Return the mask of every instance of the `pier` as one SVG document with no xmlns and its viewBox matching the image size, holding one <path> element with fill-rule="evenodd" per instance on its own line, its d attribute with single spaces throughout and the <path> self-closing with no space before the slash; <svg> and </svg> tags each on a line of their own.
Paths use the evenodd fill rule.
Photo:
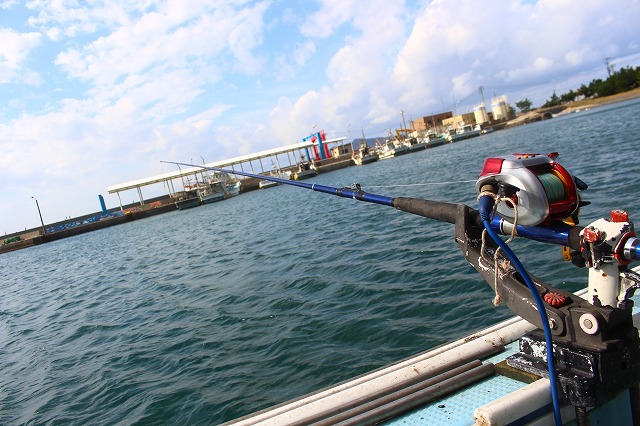
<svg viewBox="0 0 640 426">
<path fill-rule="evenodd" d="M 302 155 L 307 159 L 312 159 L 311 152 L 314 152 L 315 162 L 318 167 L 326 167 L 336 163 L 335 158 L 328 156 L 328 147 L 332 144 L 339 144 L 347 139 L 343 137 L 328 140 L 324 140 L 321 133 L 317 133 L 306 138 L 303 142 L 219 161 L 208 163 L 203 163 L 203 167 L 209 167 L 245 171 L 255 174 L 267 174 L 272 170 L 269 166 L 266 171 L 262 160 L 270 160 L 272 164 L 283 171 L 296 169 Z M 107 189 L 109 194 L 116 193 L 122 210 L 120 192 L 131 190 L 137 190 L 141 207 L 145 204 L 141 188 L 152 184 L 162 184 L 169 189 L 169 195 L 173 197 L 179 192 L 175 190 L 174 179 L 182 179 L 202 173 L 202 167 L 188 167 L 182 168 L 178 165 L 178 170 L 137 180 L 109 186 Z M 244 190 L 241 186 L 241 192 L 257 188 L 257 182 L 250 181 L 243 182 Z M 287 162 L 282 165 L 279 156 L 287 156 Z"/>
</svg>

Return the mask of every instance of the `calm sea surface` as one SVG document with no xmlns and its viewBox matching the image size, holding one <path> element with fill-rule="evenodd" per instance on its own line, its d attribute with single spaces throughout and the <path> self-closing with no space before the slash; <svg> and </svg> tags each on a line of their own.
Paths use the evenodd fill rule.
<svg viewBox="0 0 640 426">
<path fill-rule="evenodd" d="M 406 214 L 389 207 L 363 203 L 287 186 L 247 193 L 219 203 L 142 220 L 0 256 L 0 424 L 217 424 L 329 385 L 411 355 L 511 316 L 509 309 L 491 306 L 492 291 L 463 259 L 453 239 L 453 226 Z M 640 120 L 640 100 L 572 114 L 364 166 L 345 169 L 318 176 L 315 182 L 339 187 L 359 182 L 366 191 L 389 196 L 409 196 L 475 205 L 474 183 L 486 157 L 522 152 L 560 152 L 559 162 L 591 186 L 582 196 L 594 204 L 583 209 L 581 225 L 591 222 L 614 208 L 629 209 L 632 219 L 638 219 Z M 559 247 L 517 240 L 513 247 L 529 271 L 560 287 L 575 291 L 585 283 L 586 272 L 563 262 Z"/>
</svg>

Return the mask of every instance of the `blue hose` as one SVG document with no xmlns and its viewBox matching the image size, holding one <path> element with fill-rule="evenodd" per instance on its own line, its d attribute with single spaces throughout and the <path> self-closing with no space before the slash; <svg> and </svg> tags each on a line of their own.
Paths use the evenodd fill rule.
<svg viewBox="0 0 640 426">
<path fill-rule="evenodd" d="M 555 367 L 552 342 L 552 337 L 546 310 L 543 302 L 531 278 L 515 254 L 508 246 L 498 235 L 491 226 L 491 215 L 494 201 L 492 197 L 488 196 L 482 196 L 479 200 L 478 209 L 484 227 L 489 235 L 504 252 L 524 280 L 532 295 L 539 311 L 545 338 L 547 357 L 548 370 L 555 422 L 557 426 L 562 425 Z"/>
</svg>

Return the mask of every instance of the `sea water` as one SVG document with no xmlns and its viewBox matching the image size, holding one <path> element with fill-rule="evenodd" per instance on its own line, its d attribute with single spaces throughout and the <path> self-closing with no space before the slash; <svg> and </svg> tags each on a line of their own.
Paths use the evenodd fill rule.
<svg viewBox="0 0 640 426">
<path fill-rule="evenodd" d="M 453 226 L 400 212 L 392 208 L 321 194 L 288 185 L 243 194 L 222 202 L 136 221 L 0 256 L 2 280 L 0 303 L 0 424 L 218 424 L 332 384 L 420 352 L 513 315 L 507 308 L 492 306 L 493 291 L 464 260 L 453 238 Z M 591 187 L 582 196 L 593 203 L 581 210 L 582 226 L 617 208 L 629 210 L 632 220 L 640 218 L 637 148 L 640 141 L 640 101 L 631 101 L 563 116 L 371 164 L 320 175 L 310 181 L 338 187 L 359 183 L 365 191 L 383 195 L 416 197 L 476 206 L 474 184 L 486 157 L 521 152 L 560 152 L 559 162 Z M 587 272 L 561 260 L 560 247 L 518 240 L 512 246 L 528 270 L 555 286 L 573 291 L 585 286 Z"/>
</svg>

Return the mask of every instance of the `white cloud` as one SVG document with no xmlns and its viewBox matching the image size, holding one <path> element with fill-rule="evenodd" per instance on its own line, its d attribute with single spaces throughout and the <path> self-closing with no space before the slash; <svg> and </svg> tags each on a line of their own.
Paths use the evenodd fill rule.
<svg viewBox="0 0 640 426">
<path fill-rule="evenodd" d="M 19 33 L 10 29 L 4 29 L 0 28 L 0 40 L 3 40 L 0 44 L 0 84 L 7 83 L 18 77 L 30 52 L 39 46 L 41 41 L 41 35 L 35 32 L 23 33 Z M 30 81 L 34 81 L 31 76 Z"/>
</svg>

